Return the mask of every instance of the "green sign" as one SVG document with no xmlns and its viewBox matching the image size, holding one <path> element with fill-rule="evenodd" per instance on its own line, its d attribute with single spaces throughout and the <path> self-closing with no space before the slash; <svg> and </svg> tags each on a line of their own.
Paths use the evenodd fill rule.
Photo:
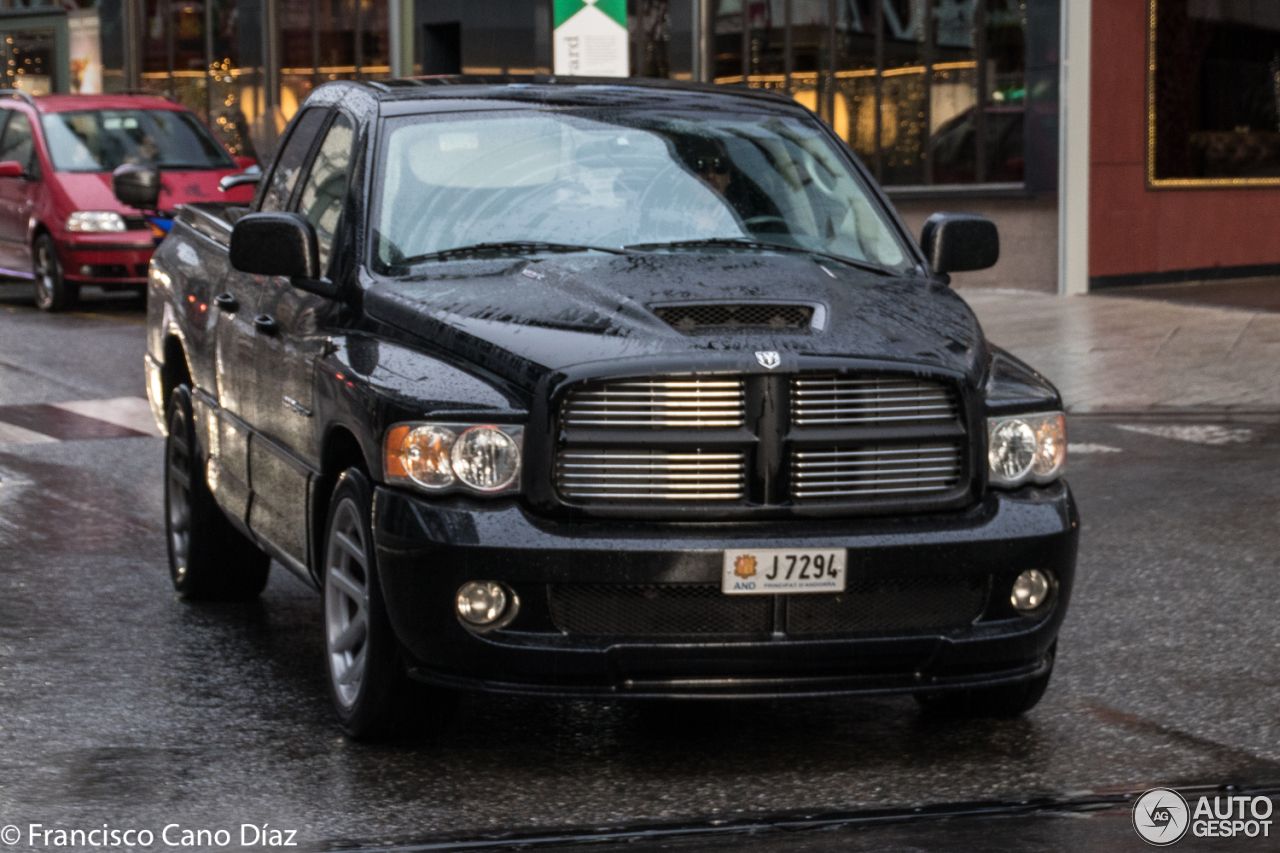
<svg viewBox="0 0 1280 853">
<path fill-rule="evenodd" d="M 553 0 L 554 44 L 554 72 L 559 75 L 625 77 L 629 75 L 626 0 Z"/>
</svg>

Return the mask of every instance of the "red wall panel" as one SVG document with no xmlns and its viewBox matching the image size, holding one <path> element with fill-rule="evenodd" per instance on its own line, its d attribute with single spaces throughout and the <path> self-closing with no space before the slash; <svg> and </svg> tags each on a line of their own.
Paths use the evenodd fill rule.
<svg viewBox="0 0 1280 853">
<path fill-rule="evenodd" d="M 1146 184 L 1146 72 L 1148 0 L 1094 0 L 1092 21 L 1090 159 L 1090 276 L 1125 275 L 1217 267 L 1280 263 L 1280 189 L 1147 189 Z"/>
</svg>

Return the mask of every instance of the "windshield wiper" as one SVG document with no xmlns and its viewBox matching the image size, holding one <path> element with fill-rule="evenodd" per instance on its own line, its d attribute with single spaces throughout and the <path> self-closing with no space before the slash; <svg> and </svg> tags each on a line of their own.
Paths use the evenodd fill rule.
<svg viewBox="0 0 1280 853">
<path fill-rule="evenodd" d="M 701 239 L 652 243 L 632 244 L 623 248 L 640 250 L 674 248 L 719 247 L 756 249 L 806 254 L 827 259 L 850 266 L 885 275 L 895 275 L 894 271 L 877 264 L 844 256 L 806 248 L 746 238 L 705 238 Z"/>
<path fill-rule="evenodd" d="M 501 254 L 505 253 L 520 254 L 542 252 L 575 252 L 596 251 L 614 254 L 629 254 L 628 249 L 536 241 L 502 241 L 498 242 L 487 242 L 436 251 L 394 260 L 393 266 L 409 266 L 433 260 L 444 260 L 450 257 L 489 253 Z"/>
</svg>

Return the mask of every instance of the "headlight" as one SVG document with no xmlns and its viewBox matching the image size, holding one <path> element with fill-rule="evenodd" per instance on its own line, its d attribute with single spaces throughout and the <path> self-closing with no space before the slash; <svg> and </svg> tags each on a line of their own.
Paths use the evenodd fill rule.
<svg viewBox="0 0 1280 853">
<path fill-rule="evenodd" d="M 119 213 L 108 211 L 74 211 L 68 218 L 66 226 L 69 231 L 76 232 L 123 232 L 127 230 L 125 221 Z"/>
<path fill-rule="evenodd" d="M 394 425 L 386 434 L 384 453 L 387 476 L 390 482 L 436 492 L 452 488 L 462 488 L 487 494 L 508 493 L 519 488 L 523 426 L 413 423 Z"/>
<path fill-rule="evenodd" d="M 465 431 L 454 444 L 450 455 L 454 472 L 462 482 L 479 491 L 490 492 L 501 490 L 511 484 L 519 473 L 520 459 L 520 449 L 512 437 L 493 426 L 477 426 Z"/>
<path fill-rule="evenodd" d="M 1061 476 L 1065 466 L 1067 445 L 1065 415 L 1059 411 L 1053 413 L 994 418 L 988 420 L 989 446 L 988 450 L 989 482 L 995 486 L 1014 487 L 1030 482 L 1047 483 Z"/>
</svg>

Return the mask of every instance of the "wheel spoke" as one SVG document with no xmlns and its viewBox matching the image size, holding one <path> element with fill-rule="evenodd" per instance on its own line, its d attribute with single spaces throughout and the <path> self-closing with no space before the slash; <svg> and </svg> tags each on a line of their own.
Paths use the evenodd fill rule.
<svg viewBox="0 0 1280 853">
<path fill-rule="evenodd" d="M 367 632 L 367 623 L 362 611 L 331 643 L 331 652 L 336 654 L 350 651 L 365 639 Z"/>
<path fill-rule="evenodd" d="M 332 585 L 356 603 L 362 611 L 364 607 L 365 593 L 364 587 L 346 573 L 344 569 L 337 566 L 331 566 L 329 570 L 329 580 Z"/>
<path fill-rule="evenodd" d="M 344 670 L 335 677 L 335 683 L 341 686 L 345 686 L 360 679 L 363 673 L 365 661 L 365 653 L 363 648 L 360 653 L 354 657 Z"/>
<path fill-rule="evenodd" d="M 189 491 L 191 483 L 190 477 L 188 473 L 174 465 L 171 464 L 169 474 L 171 480 L 185 491 Z"/>
<path fill-rule="evenodd" d="M 364 549 L 360 543 L 356 541 L 349 535 L 343 531 L 335 530 L 333 534 L 335 541 L 363 568 L 367 568 L 366 558 Z"/>
</svg>

